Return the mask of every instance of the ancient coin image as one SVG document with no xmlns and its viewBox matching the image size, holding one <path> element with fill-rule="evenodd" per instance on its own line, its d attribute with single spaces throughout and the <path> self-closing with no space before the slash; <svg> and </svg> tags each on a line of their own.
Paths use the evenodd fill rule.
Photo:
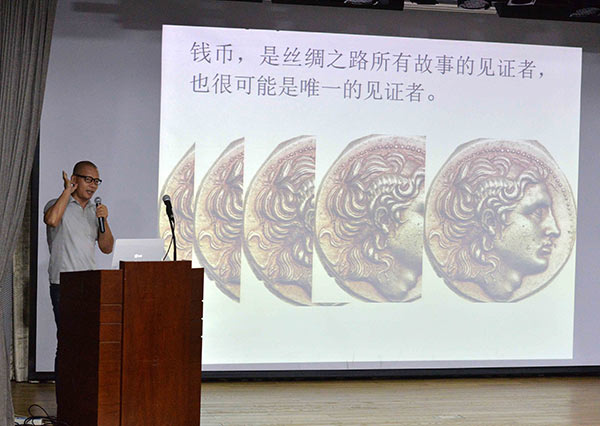
<svg viewBox="0 0 600 426">
<path fill-rule="evenodd" d="M 425 239 L 427 253 L 436 272 L 453 291 L 470 300 L 485 302 L 514 302 L 530 296 L 550 283 L 566 262 L 573 248 L 576 234 L 576 206 L 568 181 L 548 151 L 537 141 L 514 141 L 478 139 L 459 146 L 439 171 L 428 192 L 426 203 Z"/>
<path fill-rule="evenodd" d="M 225 295 L 236 301 L 240 302 L 241 256 L 241 251 L 243 224 L 243 182 L 244 140 L 240 139 L 230 143 L 206 173 L 200 185 L 196 196 L 195 207 L 195 227 L 196 237 L 194 241 L 195 252 L 200 263 L 204 268 L 207 275 Z"/>
<path fill-rule="evenodd" d="M 244 253 L 255 275 L 271 292 L 284 301 L 298 305 L 310 305 L 312 296 L 312 275 L 314 216 L 315 138 L 310 136 L 301 136 L 281 143 L 278 145 L 257 172 L 247 190 L 244 207 Z"/>
<path fill-rule="evenodd" d="M 194 220 L 193 207 L 194 189 L 195 155 L 194 145 L 192 146 L 181 159 L 173 169 L 164 184 L 159 199 L 159 230 L 161 238 L 165 241 L 165 249 L 166 251 L 171 240 L 171 230 L 167 216 L 164 211 L 165 207 L 162 201 L 162 197 L 167 194 L 170 196 L 172 203 L 175 220 L 175 232 L 177 247 L 177 256 L 178 260 L 192 260 L 194 233 Z M 172 246 L 169 253 L 172 258 L 173 250 Z"/>
<path fill-rule="evenodd" d="M 316 220 L 316 248 L 323 265 L 341 288 L 353 296 L 364 301 L 377 302 L 409 302 L 421 297 L 424 205 L 425 163 L 425 139 L 420 137 L 404 137 L 381 135 L 372 135 L 351 142 L 332 165 L 323 179 L 317 195 Z"/>
</svg>

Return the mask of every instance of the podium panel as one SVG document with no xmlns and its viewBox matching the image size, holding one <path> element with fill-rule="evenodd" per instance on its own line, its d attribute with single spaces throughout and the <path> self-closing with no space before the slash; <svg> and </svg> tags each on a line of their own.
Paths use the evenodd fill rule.
<svg viewBox="0 0 600 426">
<path fill-rule="evenodd" d="M 200 424 L 201 350 L 203 269 L 192 269 L 189 261 L 173 262 L 122 262 L 120 270 L 61 273 L 61 291 L 57 378 L 58 418 L 74 426 L 113 426 L 156 425 L 187 426 Z"/>
</svg>

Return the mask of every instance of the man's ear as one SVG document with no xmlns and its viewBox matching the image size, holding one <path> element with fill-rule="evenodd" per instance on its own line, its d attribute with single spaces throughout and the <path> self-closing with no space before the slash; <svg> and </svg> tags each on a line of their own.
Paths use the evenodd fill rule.
<svg viewBox="0 0 600 426">
<path fill-rule="evenodd" d="M 495 213 L 489 209 L 483 211 L 481 218 L 481 223 L 482 227 L 487 234 L 491 236 L 496 236 L 496 230 L 497 222 Z"/>
<path fill-rule="evenodd" d="M 375 210 L 373 218 L 374 224 L 377 228 L 383 231 L 383 233 L 388 234 L 390 231 L 390 220 L 391 220 L 389 212 L 384 208 L 381 207 Z"/>
<path fill-rule="evenodd" d="M 77 183 L 76 182 L 76 176 L 74 175 L 72 175 L 70 181 L 73 184 Z"/>
</svg>

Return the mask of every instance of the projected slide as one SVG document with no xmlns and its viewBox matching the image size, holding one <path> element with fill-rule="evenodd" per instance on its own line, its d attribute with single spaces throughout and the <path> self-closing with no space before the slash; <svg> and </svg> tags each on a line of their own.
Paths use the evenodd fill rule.
<svg viewBox="0 0 600 426">
<path fill-rule="evenodd" d="M 205 269 L 204 362 L 208 370 L 334 368 L 396 368 L 407 362 L 455 361 L 572 359 L 573 345 L 581 51 L 573 48 L 279 31 L 167 26 L 163 28 L 159 194 L 172 197 L 176 218 L 178 255 Z M 167 247 L 171 232 L 164 216 L 158 225 Z"/>
</svg>

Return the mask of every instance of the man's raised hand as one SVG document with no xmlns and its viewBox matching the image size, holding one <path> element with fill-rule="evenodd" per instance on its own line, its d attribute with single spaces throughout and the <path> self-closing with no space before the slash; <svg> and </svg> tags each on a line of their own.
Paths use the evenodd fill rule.
<svg viewBox="0 0 600 426">
<path fill-rule="evenodd" d="M 71 181 L 68 177 L 67 173 L 63 170 L 62 173 L 64 188 L 69 190 L 70 194 L 73 194 L 79 185 L 76 183 L 71 182 Z"/>
</svg>

